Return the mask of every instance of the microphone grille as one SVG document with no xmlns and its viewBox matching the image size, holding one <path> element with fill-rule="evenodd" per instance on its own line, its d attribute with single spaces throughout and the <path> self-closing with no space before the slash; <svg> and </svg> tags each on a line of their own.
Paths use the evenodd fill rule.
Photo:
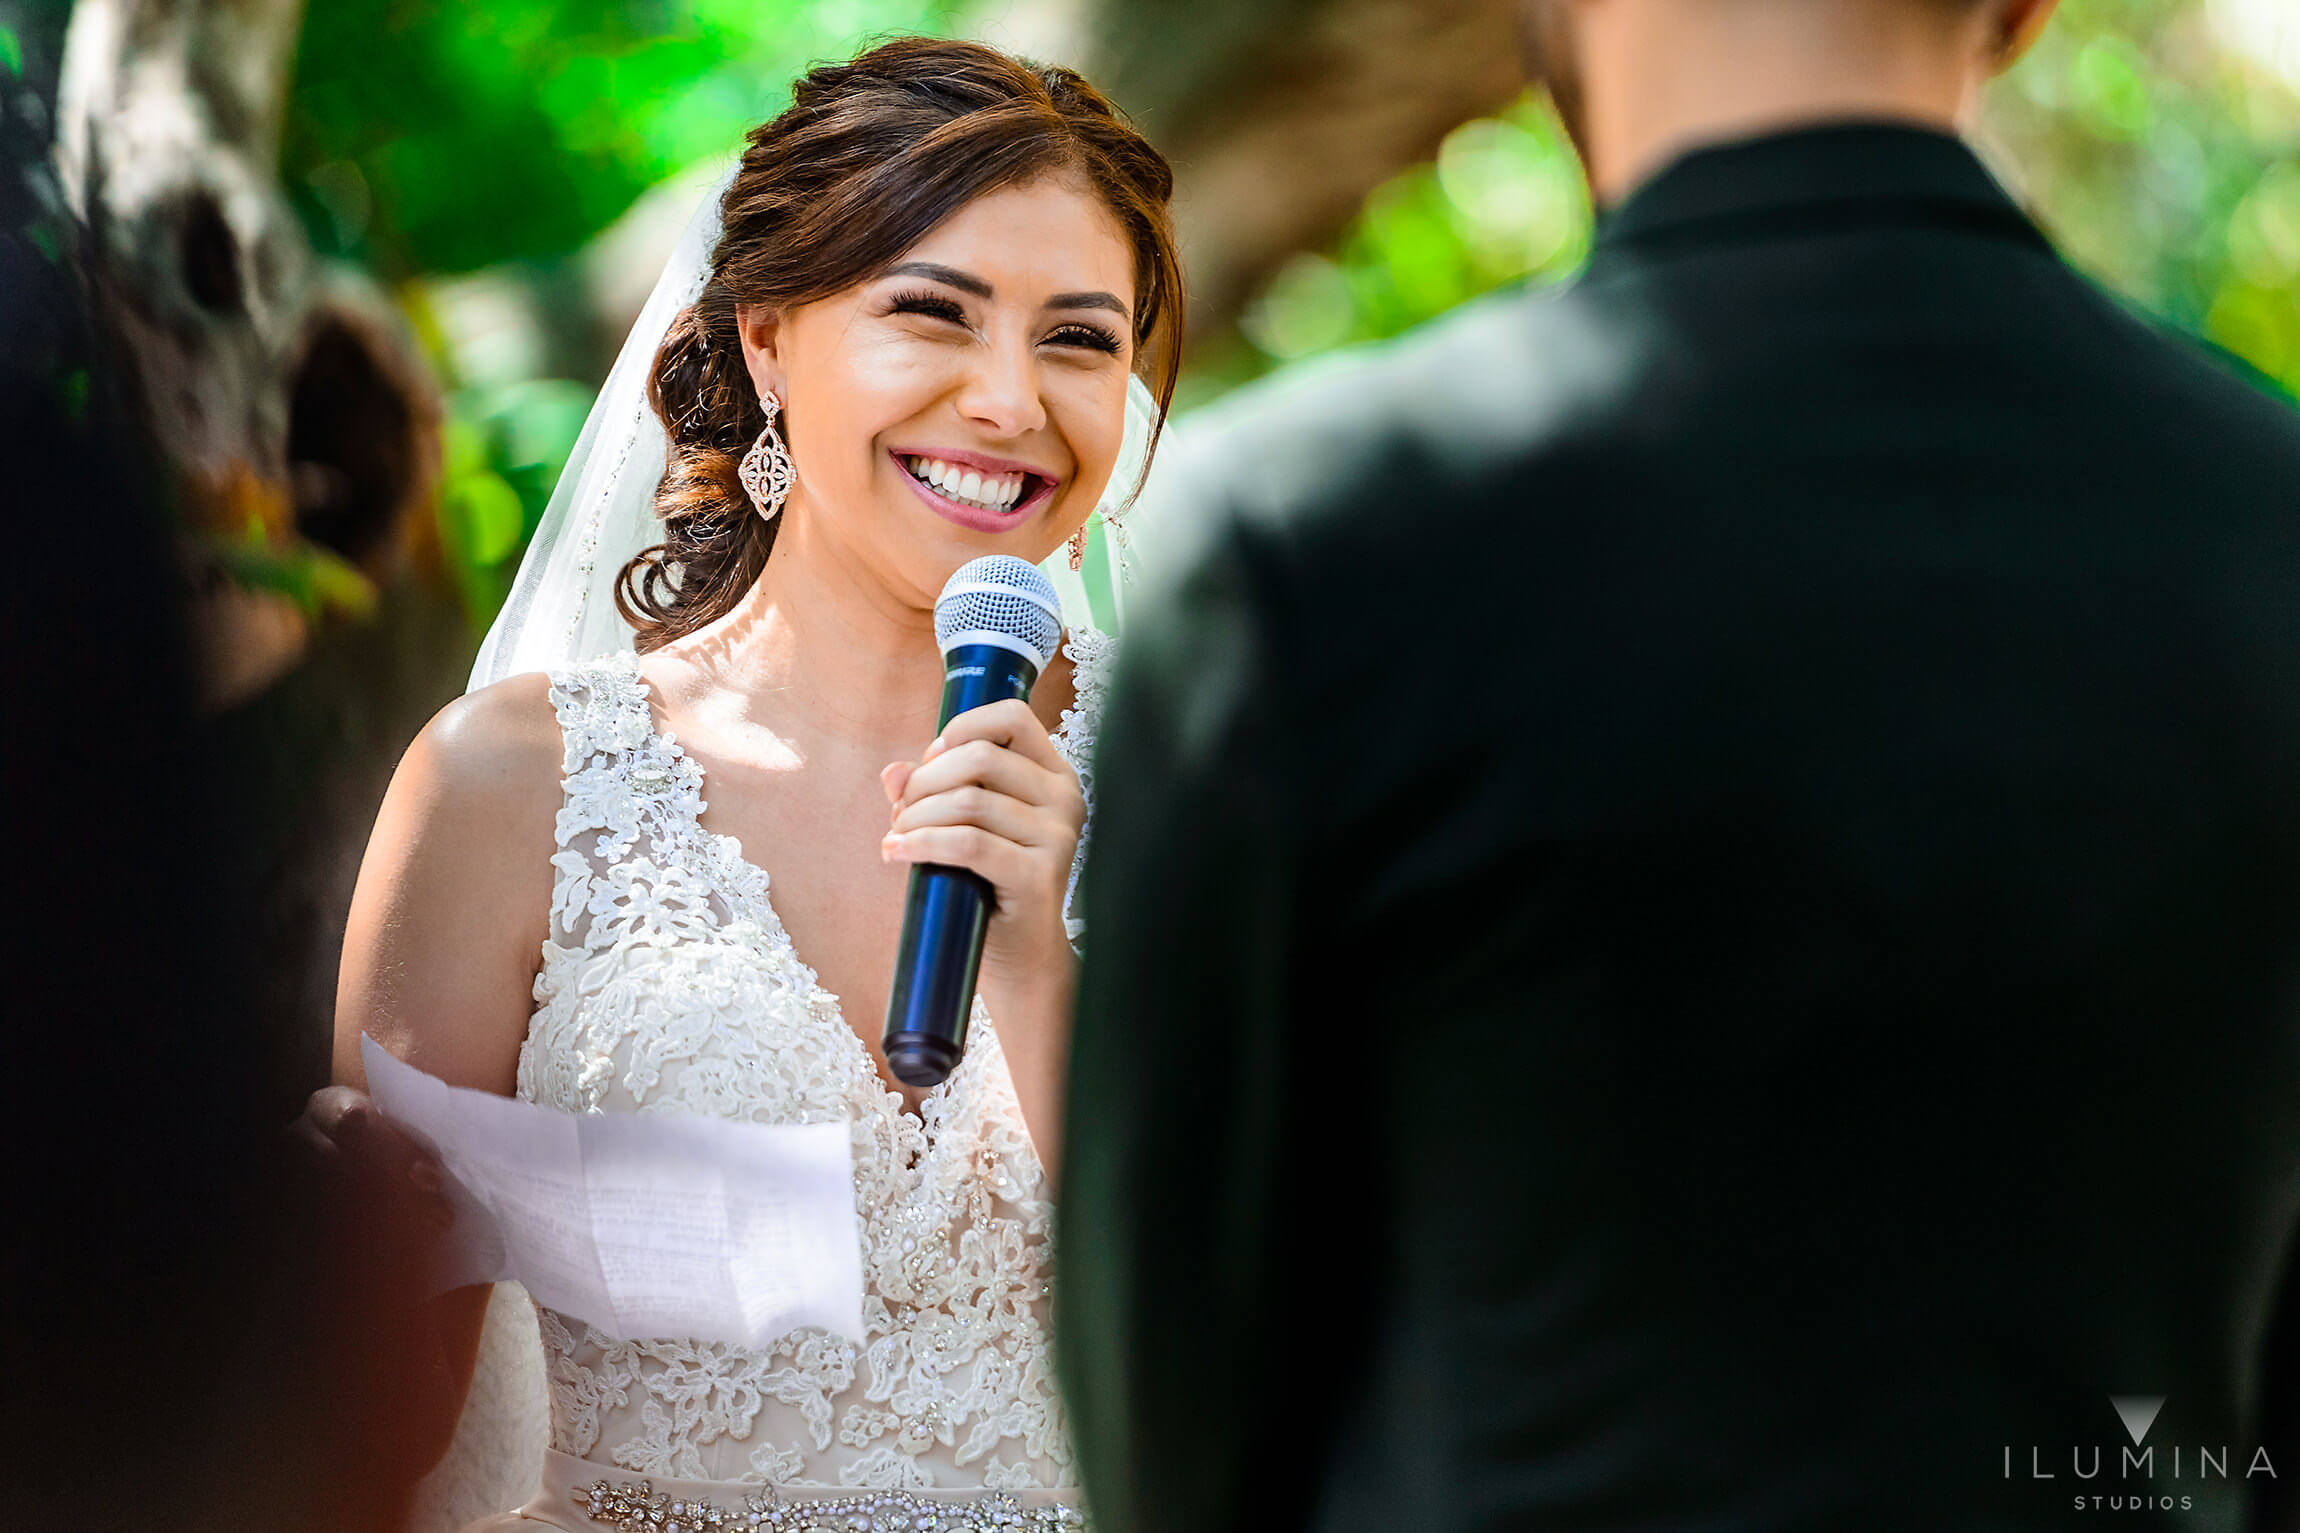
<svg viewBox="0 0 2300 1533">
<path fill-rule="evenodd" d="M 999 643 L 1027 654 L 1042 671 L 1058 647 L 1061 631 L 1060 603 L 1051 581 L 1039 567 L 1012 555 L 988 555 L 971 560 L 953 573 L 934 606 L 938 645 L 946 655 L 961 643 Z"/>
</svg>

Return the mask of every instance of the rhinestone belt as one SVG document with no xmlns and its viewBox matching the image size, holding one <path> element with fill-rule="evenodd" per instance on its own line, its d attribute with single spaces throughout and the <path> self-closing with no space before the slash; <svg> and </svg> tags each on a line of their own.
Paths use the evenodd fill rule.
<svg viewBox="0 0 2300 1533">
<path fill-rule="evenodd" d="M 1023 1509 L 1010 1495 L 994 1493 L 968 1503 L 934 1502 L 900 1491 L 877 1492 L 825 1501 L 783 1502 L 771 1489 L 749 1495 L 737 1509 L 654 1493 L 648 1481 L 612 1485 L 602 1479 L 576 1493 L 576 1502 L 597 1523 L 629 1533 L 828 1533 L 1038 1533 L 1066 1533 L 1086 1527 L 1082 1513 L 1061 1504 Z"/>
</svg>

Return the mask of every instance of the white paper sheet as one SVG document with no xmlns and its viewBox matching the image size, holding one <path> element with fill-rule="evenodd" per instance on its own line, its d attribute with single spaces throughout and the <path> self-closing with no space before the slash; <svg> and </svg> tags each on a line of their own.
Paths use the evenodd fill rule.
<svg viewBox="0 0 2300 1533">
<path fill-rule="evenodd" d="M 817 1325 L 861 1341 L 862 1280 L 848 1124 L 773 1126 L 658 1113 L 571 1114 L 447 1084 L 361 1039 L 370 1095 L 383 1113 L 436 1150 L 448 1175 L 456 1215 L 437 1289 L 516 1279 L 545 1305 L 623 1339 L 670 1337 L 716 1340 L 756 1349 L 801 1326 Z"/>
</svg>

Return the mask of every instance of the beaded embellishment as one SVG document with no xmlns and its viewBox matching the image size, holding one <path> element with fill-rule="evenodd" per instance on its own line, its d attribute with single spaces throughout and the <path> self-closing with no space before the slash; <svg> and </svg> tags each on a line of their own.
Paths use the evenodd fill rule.
<svg viewBox="0 0 2300 1533">
<path fill-rule="evenodd" d="M 1054 1505 L 1024 1509 L 1010 1496 L 995 1492 L 968 1503 L 931 1502 L 906 1492 L 884 1491 L 833 1500 L 786 1503 L 771 1490 L 747 1496 L 740 1507 L 731 1510 L 709 1502 L 682 1500 L 655 1493 L 649 1481 L 614 1484 L 602 1479 L 577 1494 L 591 1521 L 628 1533 L 820 1533 L 1053 1533 L 1086 1528 L 1083 1515 L 1071 1507 Z"/>
</svg>

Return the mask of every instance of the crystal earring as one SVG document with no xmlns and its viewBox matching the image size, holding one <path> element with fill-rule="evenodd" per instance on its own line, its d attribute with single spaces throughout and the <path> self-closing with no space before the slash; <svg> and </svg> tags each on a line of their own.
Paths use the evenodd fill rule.
<svg viewBox="0 0 2300 1533">
<path fill-rule="evenodd" d="M 1068 564 L 1071 571 L 1076 572 L 1082 569 L 1087 539 L 1087 525 L 1083 523 L 1074 532 L 1068 540 Z"/>
<path fill-rule="evenodd" d="M 776 419 L 781 410 L 781 402 L 773 390 L 765 390 L 758 398 L 765 417 L 765 425 L 757 440 L 741 462 L 738 477 L 763 520 L 772 520 L 779 512 L 795 479 L 794 465 L 776 427 Z"/>
</svg>

